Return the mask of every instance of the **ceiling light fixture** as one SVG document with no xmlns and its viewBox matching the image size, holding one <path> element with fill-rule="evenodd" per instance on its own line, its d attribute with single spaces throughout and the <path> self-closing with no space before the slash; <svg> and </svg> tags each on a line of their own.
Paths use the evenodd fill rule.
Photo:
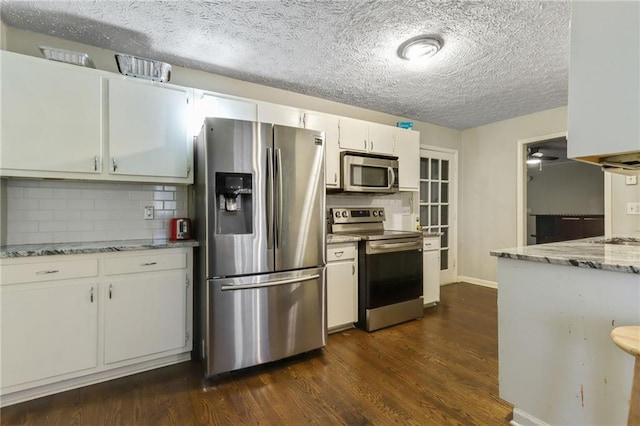
<svg viewBox="0 0 640 426">
<path fill-rule="evenodd" d="M 442 41 L 432 36 L 424 35 L 420 36 L 414 37 L 402 43 L 399 47 L 397 52 L 399 57 L 406 60 L 412 60 L 425 59 L 433 56 L 442 48 Z"/>
</svg>

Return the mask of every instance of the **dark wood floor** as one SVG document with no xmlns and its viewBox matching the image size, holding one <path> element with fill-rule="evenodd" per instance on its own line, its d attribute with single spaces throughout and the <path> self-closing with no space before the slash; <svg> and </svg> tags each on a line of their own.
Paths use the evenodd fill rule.
<svg viewBox="0 0 640 426">
<path fill-rule="evenodd" d="M 203 383 L 202 370 L 198 362 L 188 362 L 3 408 L 0 417 L 2 425 L 230 425 L 237 424 L 294 425 L 311 424 L 384 425 L 388 424 L 443 425 L 508 425 L 512 406 L 498 398 L 497 327 L 496 290 L 460 283 L 442 287 L 442 304 L 426 310 L 424 319 L 369 333 L 354 329 L 330 335 L 326 348 L 290 360 L 234 373 Z"/>
</svg>

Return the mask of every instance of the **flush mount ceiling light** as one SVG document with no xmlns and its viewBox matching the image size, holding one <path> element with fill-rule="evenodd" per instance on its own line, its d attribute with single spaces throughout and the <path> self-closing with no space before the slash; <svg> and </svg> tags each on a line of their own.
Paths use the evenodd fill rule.
<svg viewBox="0 0 640 426">
<path fill-rule="evenodd" d="M 442 48 L 442 41 L 432 36 L 422 35 L 409 39 L 401 44 L 398 49 L 398 56 L 403 59 L 412 61 L 413 60 L 425 59 L 433 56 Z"/>
<path fill-rule="evenodd" d="M 86 53 L 72 51 L 43 46 L 38 46 L 41 52 L 46 59 L 86 67 L 95 68 L 95 66 L 89 57 Z"/>
</svg>

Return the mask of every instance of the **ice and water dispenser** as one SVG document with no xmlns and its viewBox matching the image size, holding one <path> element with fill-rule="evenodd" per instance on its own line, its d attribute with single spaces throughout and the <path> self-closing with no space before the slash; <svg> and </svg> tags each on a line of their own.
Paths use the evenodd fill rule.
<svg viewBox="0 0 640 426">
<path fill-rule="evenodd" d="M 253 220 L 252 189 L 252 174 L 240 173 L 224 173 L 216 172 L 217 223 L 216 230 L 216 234 L 249 234 L 253 232 L 252 227 Z"/>
</svg>

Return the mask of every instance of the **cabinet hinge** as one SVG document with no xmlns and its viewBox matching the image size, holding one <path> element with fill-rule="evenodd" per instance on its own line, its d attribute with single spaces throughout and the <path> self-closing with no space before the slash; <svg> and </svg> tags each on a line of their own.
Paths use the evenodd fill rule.
<svg viewBox="0 0 640 426">
<path fill-rule="evenodd" d="M 189 338 L 189 333 L 187 333 L 189 332 L 185 333 L 185 344 L 188 342 Z"/>
<path fill-rule="evenodd" d="M 190 283 L 189 277 L 187 274 L 185 278 L 186 286 L 187 287 L 189 287 Z"/>
<path fill-rule="evenodd" d="M 189 176 L 191 171 L 191 165 L 187 165 L 187 176 Z"/>
</svg>

